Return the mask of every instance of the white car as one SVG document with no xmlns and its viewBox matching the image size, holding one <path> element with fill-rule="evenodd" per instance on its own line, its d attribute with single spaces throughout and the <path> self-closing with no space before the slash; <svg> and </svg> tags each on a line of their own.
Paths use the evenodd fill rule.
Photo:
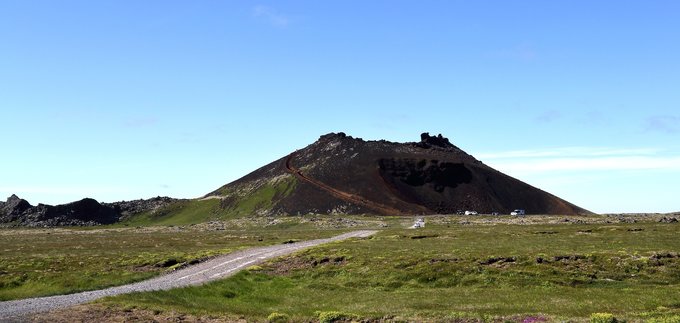
<svg viewBox="0 0 680 323">
<path fill-rule="evenodd" d="M 465 215 L 477 215 L 478 213 L 479 212 L 473 211 L 465 211 Z"/>
<path fill-rule="evenodd" d="M 521 209 L 515 209 L 515 210 L 511 212 L 511 214 L 512 216 L 525 215 L 525 210 Z"/>
</svg>

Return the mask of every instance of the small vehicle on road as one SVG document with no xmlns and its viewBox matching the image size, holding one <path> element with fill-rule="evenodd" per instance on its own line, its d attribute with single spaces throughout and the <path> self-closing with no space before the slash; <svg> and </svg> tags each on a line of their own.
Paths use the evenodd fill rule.
<svg viewBox="0 0 680 323">
<path fill-rule="evenodd" d="M 525 215 L 525 210 L 523 209 L 516 209 L 510 213 L 512 214 L 510 215 L 516 216 Z"/>
</svg>

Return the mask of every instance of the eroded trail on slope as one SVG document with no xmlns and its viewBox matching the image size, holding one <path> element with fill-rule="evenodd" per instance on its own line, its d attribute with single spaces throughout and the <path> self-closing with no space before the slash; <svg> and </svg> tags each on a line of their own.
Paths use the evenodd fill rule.
<svg viewBox="0 0 680 323">
<path fill-rule="evenodd" d="M 373 201 L 369 200 L 361 196 L 339 190 L 315 179 L 303 174 L 301 170 L 296 168 L 291 164 L 295 153 L 291 153 L 287 158 L 285 164 L 286 170 L 294 175 L 299 179 L 311 184 L 322 190 L 326 191 L 333 196 L 347 202 L 362 206 L 384 214 L 397 215 L 404 215 L 404 213 L 398 209 Z"/>
<path fill-rule="evenodd" d="M 66 295 L 43 297 L 12 301 L 0 302 L 0 322 L 23 321 L 22 316 L 71 306 L 87 302 L 104 297 L 134 292 L 162 290 L 201 284 L 214 280 L 227 277 L 251 265 L 259 263 L 271 258 L 287 255 L 300 250 L 325 243 L 358 237 L 368 237 L 377 231 L 364 230 L 347 233 L 330 238 L 313 240 L 288 244 L 254 248 L 248 249 L 225 255 L 154 278 L 141 282 L 99 290 Z"/>
</svg>

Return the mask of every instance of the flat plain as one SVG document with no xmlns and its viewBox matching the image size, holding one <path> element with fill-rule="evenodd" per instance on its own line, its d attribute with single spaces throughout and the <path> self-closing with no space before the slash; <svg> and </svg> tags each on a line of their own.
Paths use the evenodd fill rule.
<svg viewBox="0 0 680 323">
<path fill-rule="evenodd" d="M 414 218 L 398 217 L 354 217 L 346 220 L 324 217 L 291 217 L 266 225 L 239 226 L 233 223 L 187 226 L 89 229 L 6 229 L 0 231 L 3 259 L 0 269 L 0 297 L 5 300 L 99 288 L 144 279 L 211 256 L 250 246 L 326 237 L 355 228 L 380 228 L 381 232 L 371 237 L 323 245 L 252 267 L 232 277 L 200 286 L 116 296 L 72 309 L 35 316 L 34 320 L 82 320 L 105 317 L 109 320 L 124 319 L 230 321 L 323 321 L 346 320 L 386 321 L 588 321 L 596 313 L 610 313 L 618 320 L 680 322 L 680 242 L 677 238 L 680 224 L 659 222 L 659 217 L 499 217 L 427 216 L 424 229 L 405 229 Z"/>
</svg>

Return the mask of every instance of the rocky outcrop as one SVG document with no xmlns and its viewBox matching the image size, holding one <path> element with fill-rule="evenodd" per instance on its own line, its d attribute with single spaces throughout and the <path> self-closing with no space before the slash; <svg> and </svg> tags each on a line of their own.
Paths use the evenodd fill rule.
<svg viewBox="0 0 680 323">
<path fill-rule="evenodd" d="M 21 215 L 33 206 L 27 201 L 13 194 L 8 198 L 6 202 L 0 202 L 0 222 L 6 223 L 16 221 Z"/>
<path fill-rule="evenodd" d="M 440 162 L 436 160 L 427 160 L 423 159 L 418 161 L 410 159 L 380 159 L 378 163 L 382 176 L 387 180 L 394 185 L 401 183 L 410 187 L 420 187 L 426 185 L 430 185 L 432 190 L 441 193 L 446 187 L 453 188 L 460 184 L 470 183 L 472 179 L 472 172 L 462 163 Z"/>
<path fill-rule="evenodd" d="M 132 215 L 154 210 L 172 203 L 178 200 L 167 197 L 158 197 L 146 200 L 123 201 L 112 203 L 100 203 L 94 199 L 88 198 L 66 204 L 53 206 L 44 204 L 33 206 L 25 200 L 13 195 L 4 202 L 0 202 L 0 223 L 9 226 L 45 227 L 58 226 L 89 226 L 115 223 Z"/>
<path fill-rule="evenodd" d="M 39 204 L 33 211 L 24 218 L 29 223 L 35 223 L 41 226 L 74 226 L 89 225 L 108 224 L 115 223 L 118 219 L 118 215 L 114 208 L 103 205 L 91 198 L 86 198 L 79 201 L 73 202 L 67 204 L 54 206 Z"/>
<path fill-rule="evenodd" d="M 133 215 L 156 210 L 181 200 L 168 197 L 161 197 L 159 196 L 145 200 L 141 199 L 128 201 L 123 201 L 111 203 L 104 203 L 103 205 L 111 207 L 118 213 L 121 220 L 125 219 Z"/>
<path fill-rule="evenodd" d="M 450 143 L 449 139 L 444 137 L 440 133 L 436 136 L 430 136 L 428 132 L 426 132 L 421 134 L 421 141 L 415 144 L 417 147 L 429 149 L 434 147 L 442 149 L 458 149 L 457 147 Z"/>
</svg>

